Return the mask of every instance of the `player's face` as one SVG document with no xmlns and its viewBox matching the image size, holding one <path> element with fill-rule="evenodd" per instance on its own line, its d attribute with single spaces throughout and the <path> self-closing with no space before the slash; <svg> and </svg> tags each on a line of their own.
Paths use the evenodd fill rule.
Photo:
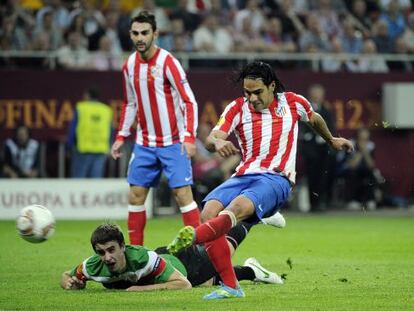
<svg viewBox="0 0 414 311">
<path fill-rule="evenodd" d="M 153 31 L 151 24 L 147 23 L 142 23 L 134 22 L 131 26 L 130 33 L 130 37 L 136 49 L 140 54 L 144 54 L 155 44 L 155 40 L 157 36 L 157 32 Z"/>
<path fill-rule="evenodd" d="M 124 250 L 125 252 L 125 246 L 121 246 L 115 241 L 111 241 L 104 244 L 96 244 L 95 249 L 96 253 L 100 256 L 101 259 L 111 272 L 121 272 L 125 269 L 126 263 L 125 255 Z"/>
<path fill-rule="evenodd" d="M 243 85 L 244 93 L 250 103 L 254 109 L 254 110 L 258 112 L 267 108 L 271 104 L 274 99 L 274 95 L 275 83 L 273 82 L 268 86 L 265 85 L 261 79 L 244 79 Z"/>
</svg>

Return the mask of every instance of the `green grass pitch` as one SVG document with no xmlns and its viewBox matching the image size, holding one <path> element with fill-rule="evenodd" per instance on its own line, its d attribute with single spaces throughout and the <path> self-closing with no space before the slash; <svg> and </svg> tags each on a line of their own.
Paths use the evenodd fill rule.
<svg viewBox="0 0 414 311">
<path fill-rule="evenodd" d="M 59 288 L 60 273 L 75 266 L 92 253 L 89 243 L 90 232 L 102 221 L 58 221 L 55 235 L 47 242 L 40 244 L 31 244 L 23 240 L 17 235 L 14 222 L 0 221 L 0 310 L 216 310 L 359 310 L 414 310 L 414 216 L 390 216 L 362 213 L 349 215 L 305 215 L 287 214 L 287 227 L 283 230 L 261 225 L 254 227 L 233 258 L 234 264 L 241 264 L 246 258 L 254 256 L 266 267 L 281 274 L 287 274 L 285 285 L 267 285 L 242 282 L 247 298 L 234 300 L 206 302 L 201 299 L 204 294 L 210 292 L 210 288 L 196 288 L 189 291 L 162 291 L 142 293 L 130 293 L 122 291 L 110 291 L 95 283 L 88 283 L 87 289 L 82 291 L 65 291 Z M 151 248 L 168 244 L 182 224 L 179 217 L 149 220 L 146 230 L 146 245 Z M 126 233 L 126 221 L 116 221 L 122 228 Z"/>
</svg>

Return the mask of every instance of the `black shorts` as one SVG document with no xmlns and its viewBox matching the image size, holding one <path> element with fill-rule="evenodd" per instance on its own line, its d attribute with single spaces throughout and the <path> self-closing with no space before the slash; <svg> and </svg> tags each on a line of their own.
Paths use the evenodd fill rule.
<svg viewBox="0 0 414 311">
<path fill-rule="evenodd" d="M 196 286 L 204 283 L 215 276 L 217 273 L 209 258 L 204 246 L 198 245 L 194 245 L 186 249 L 182 250 L 175 255 L 183 264 L 187 271 L 187 278 L 193 286 Z M 160 247 L 154 251 L 159 254 L 163 254 L 168 253 L 165 247 Z"/>
</svg>

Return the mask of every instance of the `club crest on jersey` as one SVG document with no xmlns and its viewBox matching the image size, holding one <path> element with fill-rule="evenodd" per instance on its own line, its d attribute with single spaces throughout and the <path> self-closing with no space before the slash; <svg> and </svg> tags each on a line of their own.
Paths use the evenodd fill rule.
<svg viewBox="0 0 414 311">
<path fill-rule="evenodd" d="M 154 79 L 157 78 L 163 77 L 162 76 L 162 68 L 160 67 L 161 66 L 155 65 L 150 68 L 150 71 L 151 75 Z"/>
<path fill-rule="evenodd" d="M 275 109 L 276 115 L 281 118 L 286 115 L 287 111 L 286 112 L 286 108 L 283 104 L 283 106 L 280 106 Z"/>
</svg>

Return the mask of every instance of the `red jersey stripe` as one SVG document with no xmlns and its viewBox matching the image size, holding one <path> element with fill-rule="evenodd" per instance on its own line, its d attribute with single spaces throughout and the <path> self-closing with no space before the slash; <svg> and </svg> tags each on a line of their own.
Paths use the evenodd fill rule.
<svg viewBox="0 0 414 311">
<path fill-rule="evenodd" d="M 135 60 L 134 75 L 134 83 L 138 106 L 138 118 L 142 132 L 143 146 L 147 146 L 149 145 L 148 136 L 148 131 L 146 123 L 146 119 L 143 104 L 140 87 L 139 83 L 140 77 L 140 62 L 138 57 L 137 56 Z"/>
</svg>

